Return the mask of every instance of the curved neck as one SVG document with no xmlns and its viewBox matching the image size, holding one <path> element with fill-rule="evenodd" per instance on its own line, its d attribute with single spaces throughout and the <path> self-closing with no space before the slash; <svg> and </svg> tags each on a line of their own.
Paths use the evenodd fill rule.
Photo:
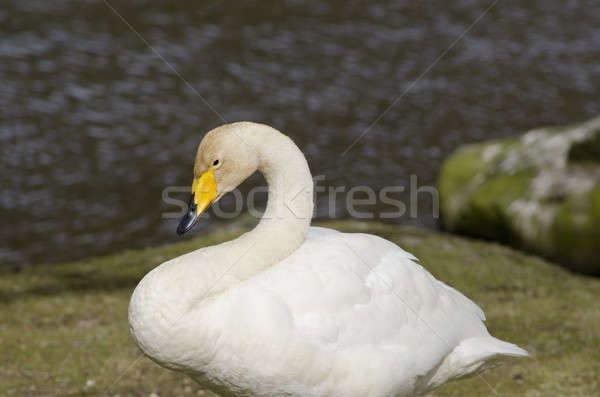
<svg viewBox="0 0 600 397">
<path fill-rule="evenodd" d="M 269 197 L 266 211 L 258 225 L 252 230 L 233 240 L 192 252 L 164 263 L 150 272 L 136 288 L 131 300 L 129 315 L 131 331 L 138 345 L 150 357 L 163 365 L 173 368 L 185 368 L 186 363 L 181 361 L 181 346 L 196 346 L 201 331 L 191 315 L 198 304 L 209 301 L 214 297 L 286 258 L 303 243 L 313 213 L 313 183 L 307 163 L 301 152 L 291 140 L 272 128 L 252 123 L 241 123 L 236 129 L 244 145 L 252 145 L 251 152 L 257 155 L 258 170 L 264 175 L 269 186 Z"/>
<path fill-rule="evenodd" d="M 303 154 L 291 139 L 272 128 L 261 124 L 248 123 L 239 129 L 240 144 L 249 145 L 258 157 L 258 171 L 264 175 L 268 185 L 268 201 L 266 210 L 258 225 L 252 230 L 236 239 L 219 245 L 220 249 L 227 250 L 230 261 L 236 261 L 232 266 L 232 273 L 240 282 L 279 262 L 298 248 L 303 242 L 311 222 L 313 211 L 313 183 L 309 168 Z"/>
</svg>

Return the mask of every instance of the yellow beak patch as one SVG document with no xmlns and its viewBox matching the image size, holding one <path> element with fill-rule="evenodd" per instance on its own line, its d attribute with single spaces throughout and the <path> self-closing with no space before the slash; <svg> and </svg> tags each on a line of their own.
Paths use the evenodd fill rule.
<svg viewBox="0 0 600 397">
<path fill-rule="evenodd" d="M 218 195 L 216 183 L 214 176 L 214 171 L 212 165 L 209 170 L 204 173 L 198 178 L 194 178 L 192 185 L 192 192 L 193 200 L 196 205 L 197 215 L 200 215 Z"/>
</svg>

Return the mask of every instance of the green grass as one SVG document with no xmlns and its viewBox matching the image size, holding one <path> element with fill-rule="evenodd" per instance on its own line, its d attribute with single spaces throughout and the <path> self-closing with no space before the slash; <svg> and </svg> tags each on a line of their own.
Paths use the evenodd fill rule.
<svg viewBox="0 0 600 397">
<path fill-rule="evenodd" d="M 219 229 L 207 237 L 200 237 L 177 244 L 57 265 L 28 268 L 18 273 L 1 272 L 0 278 L 0 396 L 149 396 L 153 393 L 160 396 L 215 396 L 182 375 L 163 369 L 141 355 L 129 336 L 127 321 L 128 300 L 135 285 L 146 272 L 167 259 L 199 247 L 234 237 L 240 230 Z M 394 241 L 420 258 L 422 264 L 438 278 L 457 288 L 479 304 L 488 315 L 487 325 L 493 335 L 521 345 L 532 353 L 533 358 L 509 362 L 478 377 L 449 384 L 435 391 L 433 396 L 493 396 L 492 386 L 500 396 L 600 396 L 600 279 L 573 274 L 564 269 L 533 256 L 526 255 L 500 245 L 430 231 L 370 223 L 332 222 L 327 225 L 342 230 L 374 233 Z"/>
</svg>

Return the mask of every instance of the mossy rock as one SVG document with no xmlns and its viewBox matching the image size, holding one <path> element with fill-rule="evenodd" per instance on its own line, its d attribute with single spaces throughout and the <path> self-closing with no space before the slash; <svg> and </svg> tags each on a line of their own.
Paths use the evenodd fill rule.
<svg viewBox="0 0 600 397">
<path fill-rule="evenodd" d="M 568 157 L 570 163 L 584 163 L 588 162 L 595 163 L 599 161 L 600 157 L 600 130 L 596 130 L 594 133 L 590 134 L 589 138 L 573 144 L 570 148 Z"/>
<path fill-rule="evenodd" d="M 530 131 L 519 137 L 467 145 L 460 148 L 446 160 L 440 172 L 438 183 L 440 194 L 440 207 L 443 225 L 447 230 L 495 240 L 545 255 L 576 271 L 600 275 L 600 117 L 574 126 L 541 128 Z"/>
<path fill-rule="evenodd" d="M 600 183 L 594 189 L 584 194 L 573 195 L 566 200 L 557 213 L 553 221 L 552 230 L 556 257 L 573 262 L 579 268 L 585 269 L 590 258 L 595 258 L 596 262 L 600 260 Z M 569 255 L 563 257 L 564 253 L 569 253 Z"/>
</svg>

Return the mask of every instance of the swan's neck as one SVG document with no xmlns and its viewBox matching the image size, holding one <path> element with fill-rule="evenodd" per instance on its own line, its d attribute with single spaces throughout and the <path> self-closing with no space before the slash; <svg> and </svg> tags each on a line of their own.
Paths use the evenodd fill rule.
<svg viewBox="0 0 600 397">
<path fill-rule="evenodd" d="M 241 144 L 252 145 L 258 160 L 258 169 L 265 177 L 269 186 L 269 195 L 267 208 L 259 224 L 251 231 L 233 240 L 192 252 L 165 263 L 151 271 L 137 286 L 130 303 L 129 320 L 132 334 L 138 345 L 149 356 L 163 365 L 174 368 L 180 366 L 185 367 L 180 354 L 190 346 L 196 346 L 200 333 L 199 324 L 195 323 L 193 313 L 205 302 L 211 301 L 214 297 L 286 258 L 303 243 L 311 220 L 313 208 L 313 183 L 307 163 L 301 152 L 290 139 L 270 127 L 253 124 L 240 130 Z"/>
<path fill-rule="evenodd" d="M 311 221 L 313 210 L 313 183 L 308 165 L 301 151 L 288 137 L 269 127 L 265 126 L 241 136 L 245 144 L 253 146 L 258 156 L 258 169 L 264 176 L 269 187 L 267 208 L 259 224 L 251 231 L 236 239 L 219 246 L 235 254 L 234 260 L 239 262 L 233 266 L 232 272 L 240 281 L 250 277 L 277 263 L 288 256 L 302 244 Z"/>
</svg>

